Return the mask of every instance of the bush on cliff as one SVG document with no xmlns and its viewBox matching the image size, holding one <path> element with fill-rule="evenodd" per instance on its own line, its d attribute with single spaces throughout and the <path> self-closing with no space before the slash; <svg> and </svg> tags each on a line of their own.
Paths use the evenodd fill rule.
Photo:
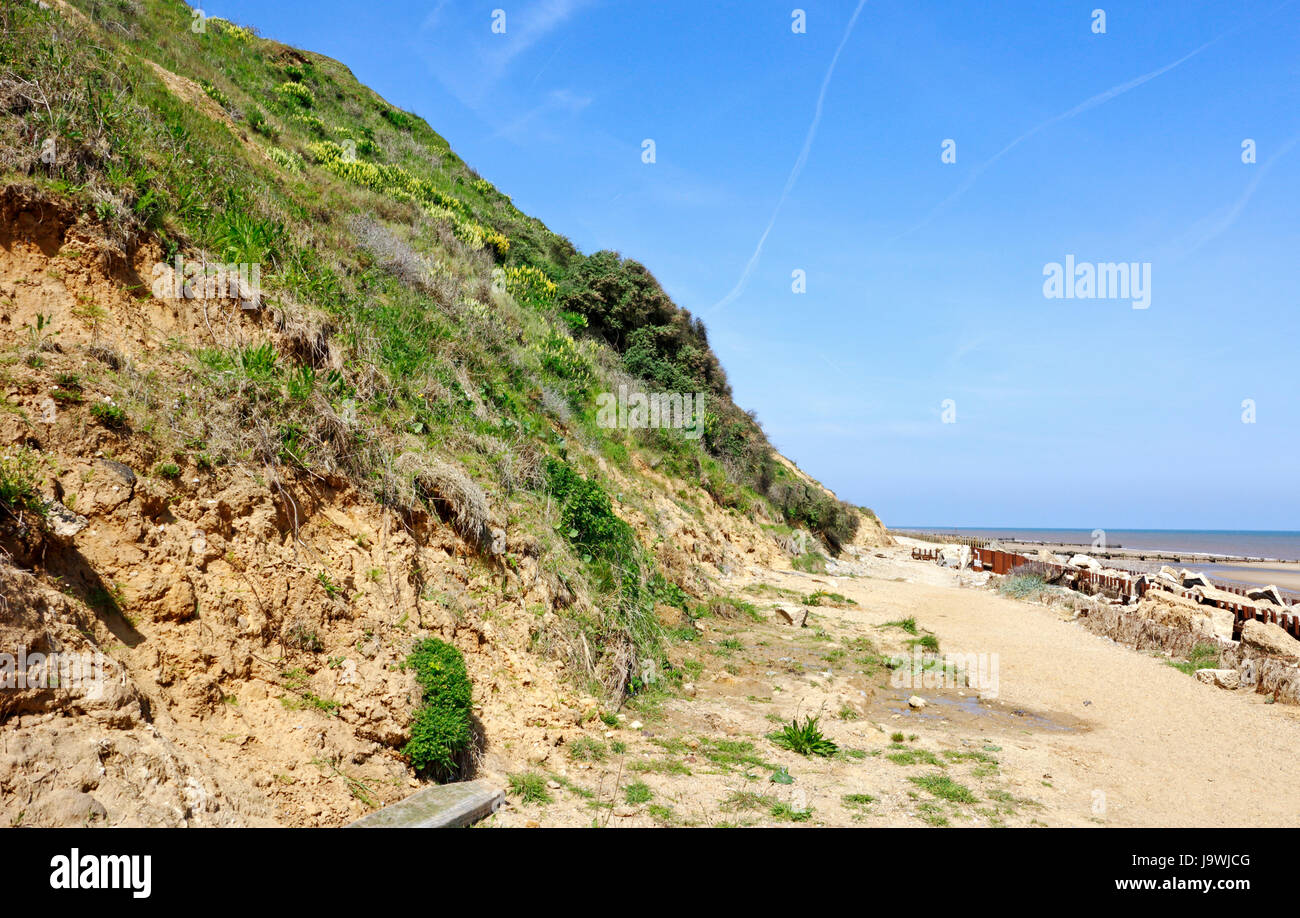
<svg viewBox="0 0 1300 918">
<path fill-rule="evenodd" d="M 461 652 L 453 646 L 437 639 L 429 638 L 418 643 L 405 663 L 413 670 L 423 690 L 422 704 L 415 713 L 410 726 L 410 738 L 403 751 L 416 771 L 444 782 L 458 776 L 472 742 L 471 705 L 472 689 Z"/>
</svg>

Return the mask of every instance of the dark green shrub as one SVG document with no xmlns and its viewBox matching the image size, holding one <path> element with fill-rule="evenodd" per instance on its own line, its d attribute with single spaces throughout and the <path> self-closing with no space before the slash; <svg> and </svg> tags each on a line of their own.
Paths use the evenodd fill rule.
<svg viewBox="0 0 1300 918">
<path fill-rule="evenodd" d="M 470 748 L 473 737 L 471 718 L 472 688 L 460 650 L 438 639 L 431 638 L 419 642 L 407 659 L 406 665 L 412 668 L 423 689 L 422 703 L 413 716 L 410 728 L 410 738 L 403 751 L 417 772 L 429 775 L 440 781 L 452 780 L 459 772 L 464 755 Z"/>
<path fill-rule="evenodd" d="M 767 491 L 767 497 L 790 525 L 800 526 L 823 537 L 832 548 L 838 551 L 851 541 L 861 521 L 852 506 L 836 499 L 815 484 L 791 477 L 787 473 L 771 484 Z"/>
<path fill-rule="evenodd" d="M 550 490 L 560 509 L 559 530 L 582 556 L 591 583 L 608 597 L 608 614 L 597 622 L 587 622 L 589 638 L 613 660 L 622 659 L 608 684 L 611 690 L 635 694 L 647 686 L 641 668 L 648 662 L 662 663 L 662 630 L 653 612 L 656 598 L 677 599 L 679 594 L 667 589 L 665 580 L 657 574 L 629 525 L 613 513 L 611 500 L 599 483 L 581 476 L 565 463 L 551 458 L 545 467 Z M 628 648 L 632 653 L 620 655 L 619 647 Z"/>
<path fill-rule="evenodd" d="M 254 131 L 273 140 L 278 139 L 279 132 L 259 108 L 254 107 L 249 110 L 247 115 L 247 119 L 250 126 Z"/>
<path fill-rule="evenodd" d="M 552 459 L 547 462 L 547 472 L 550 488 L 561 508 L 561 530 L 571 543 L 590 557 L 617 562 L 631 559 L 636 549 L 635 537 L 629 525 L 613 513 L 611 501 L 598 482 L 584 478 L 563 462 Z"/>
</svg>

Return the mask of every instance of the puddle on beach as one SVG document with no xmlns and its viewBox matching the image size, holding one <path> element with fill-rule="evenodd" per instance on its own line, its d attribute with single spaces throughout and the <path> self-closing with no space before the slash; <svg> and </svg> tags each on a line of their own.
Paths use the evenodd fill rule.
<svg viewBox="0 0 1300 918">
<path fill-rule="evenodd" d="M 923 721 L 948 721 L 956 725 L 974 724 L 993 725 L 1010 730 L 1056 732 L 1075 732 L 1088 729 L 1089 725 L 1086 721 L 1068 714 L 1045 714 L 1001 700 L 980 701 L 977 695 L 940 694 L 933 692 L 919 693 L 927 703 L 925 708 L 919 710 L 911 708 L 906 700 L 917 692 L 907 690 L 892 694 L 881 702 L 892 713 L 901 714 L 903 719 L 911 718 Z"/>
</svg>

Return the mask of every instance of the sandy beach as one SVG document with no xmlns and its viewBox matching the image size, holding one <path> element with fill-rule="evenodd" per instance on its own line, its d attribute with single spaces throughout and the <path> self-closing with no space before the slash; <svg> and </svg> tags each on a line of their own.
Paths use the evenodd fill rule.
<svg viewBox="0 0 1300 918">
<path fill-rule="evenodd" d="M 659 808 L 619 808 L 609 826 L 779 824 L 767 810 L 786 802 L 811 807 L 807 825 L 1098 826 L 1300 826 L 1300 787 L 1278 778 L 1278 769 L 1300 746 L 1300 710 L 1247 690 L 1227 691 L 1206 685 L 1169 665 L 1169 657 L 1126 647 L 1089 631 L 1066 610 L 1010 599 L 980 584 L 988 577 L 912 560 L 908 544 L 861 553 L 831 576 L 758 568 L 733 578 L 732 587 L 763 610 L 758 621 L 709 619 L 698 641 L 675 651 L 673 662 L 697 674 L 691 697 L 674 698 L 648 717 L 642 734 L 618 728 L 608 735 L 627 746 L 625 755 L 596 764 L 554 761 L 559 786 L 602 790 L 630 771 L 646 784 Z M 894 687 L 888 677 L 863 671 L 861 649 L 907 654 L 912 637 L 897 624 L 911 620 L 947 653 L 982 655 L 997 661 L 998 685 L 995 694 L 957 687 Z M 590 825 L 593 809 L 585 791 L 562 791 L 548 808 L 510 807 L 494 817 L 499 825 Z M 768 737 L 775 725 L 813 714 L 844 753 L 825 759 L 798 756 L 777 748 Z M 817 591 L 841 595 L 845 601 L 811 607 L 807 628 L 792 627 L 770 612 L 773 602 L 795 602 Z M 971 792 L 966 802 L 938 800 L 917 788 L 935 776 L 950 779 Z M 778 765 L 797 777 L 789 788 L 771 784 L 766 775 Z M 926 702 L 919 710 L 907 704 L 913 693 Z"/>
<path fill-rule="evenodd" d="M 1275 585 L 1287 590 L 1300 591 L 1300 563 L 1292 562 L 1262 562 L 1251 563 L 1214 564 L 1204 568 L 1204 572 L 1218 579 L 1253 585 Z"/>
</svg>

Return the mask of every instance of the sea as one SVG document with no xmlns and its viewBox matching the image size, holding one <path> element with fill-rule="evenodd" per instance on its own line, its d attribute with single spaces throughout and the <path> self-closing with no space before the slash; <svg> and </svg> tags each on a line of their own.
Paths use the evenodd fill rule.
<svg viewBox="0 0 1300 918">
<path fill-rule="evenodd" d="M 1193 553 L 1231 558 L 1246 558 L 1273 561 L 1300 561 L 1300 531 L 1105 529 L 1105 547 L 1176 553 Z M 1016 542 L 1073 545 L 1094 545 L 1093 529 L 939 527 L 929 526 L 890 526 L 899 531 L 940 533 Z"/>
</svg>

